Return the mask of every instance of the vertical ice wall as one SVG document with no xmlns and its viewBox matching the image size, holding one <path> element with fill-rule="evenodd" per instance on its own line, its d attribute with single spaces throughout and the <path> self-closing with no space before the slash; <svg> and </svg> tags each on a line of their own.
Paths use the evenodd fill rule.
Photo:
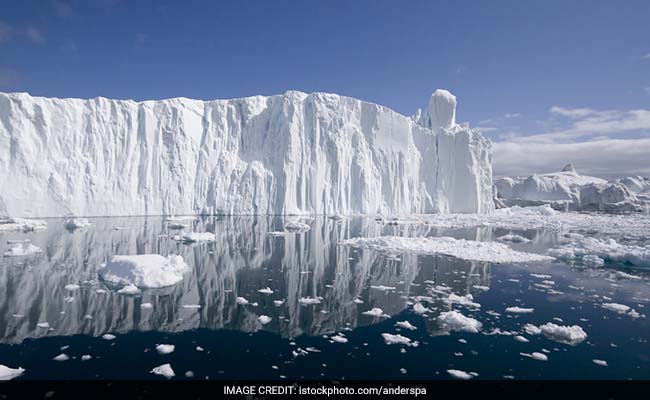
<svg viewBox="0 0 650 400">
<path fill-rule="evenodd" d="M 382 106 L 333 94 L 290 91 L 280 95 L 227 100 L 201 101 L 182 98 L 139 102 L 98 98 L 86 100 L 33 97 L 24 93 L 0 94 L 0 204 L 4 213 L 14 216 L 103 215 L 206 213 L 234 214 L 383 213 L 489 212 L 493 209 L 490 143 L 478 133 L 455 124 L 455 97 L 445 90 L 434 92 L 425 113 L 416 119 L 404 116 Z"/>
</svg>

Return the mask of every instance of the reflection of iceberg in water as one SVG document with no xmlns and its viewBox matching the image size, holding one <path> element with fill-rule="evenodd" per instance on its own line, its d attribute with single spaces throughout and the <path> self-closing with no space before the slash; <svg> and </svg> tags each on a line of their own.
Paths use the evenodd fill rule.
<svg viewBox="0 0 650 400">
<path fill-rule="evenodd" d="M 319 217 L 310 222 L 311 230 L 305 233 L 272 236 L 267 233 L 283 229 L 284 221 L 279 217 L 248 217 L 206 218 L 194 221 L 189 230 L 215 232 L 216 242 L 191 246 L 182 245 L 172 238 L 178 231 L 170 230 L 162 218 L 96 218 L 88 230 L 68 232 L 58 220 L 50 220 L 48 230 L 27 234 L 13 233 L 0 236 L 3 241 L 28 238 L 43 249 L 43 253 L 31 259 L 0 259 L 0 343 L 18 343 L 25 339 L 54 335 L 83 334 L 97 336 L 107 332 L 124 333 L 133 330 L 153 330 L 176 332 L 197 328 L 224 329 L 254 331 L 263 328 L 256 318 L 263 313 L 273 318 L 264 328 L 288 337 L 329 333 L 379 321 L 360 313 L 377 306 L 393 316 L 406 308 L 410 296 L 427 295 L 422 281 L 429 280 L 451 287 L 458 294 L 474 292 L 473 285 L 487 286 L 489 282 L 489 265 L 441 257 L 405 255 L 393 257 L 337 245 L 341 240 L 356 236 L 373 236 L 383 234 L 424 235 L 441 234 L 434 229 L 425 228 L 405 230 L 380 224 L 371 218 L 350 218 L 340 221 Z M 127 296 L 112 292 L 98 293 L 97 269 L 113 254 L 180 253 L 191 268 L 183 281 L 173 287 L 143 292 L 142 296 Z M 484 229 L 469 229 L 456 234 L 474 239 L 490 236 Z M 303 297 L 322 297 L 321 304 L 303 306 L 298 300 Z M 239 295 L 258 305 L 239 306 L 235 300 Z M 258 293 L 258 289 L 270 286 L 274 292 L 270 295 Z M 79 284 L 81 289 L 69 291 L 64 287 L 70 283 Z M 397 290 L 382 291 L 369 287 L 383 285 Z M 36 325 L 46 321 L 53 328 L 49 331 Z M 153 309 L 140 308 L 142 303 L 152 303 Z M 274 305 L 273 300 L 285 300 L 281 306 Z M 182 306 L 198 304 L 202 308 L 187 308 Z M 355 303 L 356 298 L 363 300 L 363 304 Z M 131 228 L 117 230 L 115 226 Z"/>
</svg>

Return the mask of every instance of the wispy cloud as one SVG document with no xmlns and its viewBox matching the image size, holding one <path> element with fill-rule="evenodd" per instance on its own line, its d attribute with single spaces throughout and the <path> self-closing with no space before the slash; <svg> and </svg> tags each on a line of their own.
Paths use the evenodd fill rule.
<svg viewBox="0 0 650 400">
<path fill-rule="evenodd" d="M 0 88 L 5 89 L 14 89 L 18 85 L 19 81 L 19 77 L 18 73 L 14 70 L 9 68 L 4 68 L 0 67 Z"/>
<path fill-rule="evenodd" d="M 648 54 L 644 54 L 642 57 L 641 55 L 641 59 L 646 60 L 650 60 L 650 53 L 646 53 Z"/>
<path fill-rule="evenodd" d="M 14 31 L 12 26 L 5 22 L 0 20 L 0 44 L 9 41 L 13 35 Z"/>
<path fill-rule="evenodd" d="M 29 26 L 25 31 L 25 32 L 27 36 L 32 42 L 37 43 L 44 43 L 45 41 L 44 37 L 40 30 L 34 27 Z"/>
<path fill-rule="evenodd" d="M 576 143 L 534 143 L 496 142 L 493 146 L 493 169 L 496 176 L 514 176 L 557 171 L 569 162 L 574 163 L 580 173 L 605 177 L 637 175 L 650 176 L 650 164 L 647 159 L 650 151 L 650 138 L 639 139 L 607 139 Z"/>
</svg>

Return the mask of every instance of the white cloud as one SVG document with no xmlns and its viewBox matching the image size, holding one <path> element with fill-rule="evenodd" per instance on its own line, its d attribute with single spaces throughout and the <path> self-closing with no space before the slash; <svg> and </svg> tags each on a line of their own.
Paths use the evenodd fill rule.
<svg viewBox="0 0 650 400">
<path fill-rule="evenodd" d="M 44 43 L 45 40 L 41 32 L 37 28 L 33 27 L 28 27 L 25 32 L 28 38 L 32 41 L 36 43 Z"/>
<path fill-rule="evenodd" d="M 560 169 L 569 162 L 573 162 L 579 172 L 584 174 L 608 177 L 615 176 L 641 175 L 650 176 L 650 162 L 648 161 L 650 152 L 650 137 L 639 139 L 607 139 L 576 143 L 533 143 L 499 142 L 493 144 L 493 169 L 495 176 L 513 176 L 556 171 Z"/>
<path fill-rule="evenodd" d="M 650 53 L 648 53 L 644 55 L 640 58 L 646 60 L 650 60 Z"/>
</svg>

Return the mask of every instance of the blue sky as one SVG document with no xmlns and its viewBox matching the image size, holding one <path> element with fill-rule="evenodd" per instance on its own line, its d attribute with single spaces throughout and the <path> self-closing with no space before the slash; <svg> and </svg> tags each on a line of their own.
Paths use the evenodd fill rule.
<svg viewBox="0 0 650 400">
<path fill-rule="evenodd" d="M 181 96 L 208 99 L 280 93 L 290 89 L 333 92 L 383 104 L 409 116 L 425 105 L 432 90 L 444 87 L 458 96 L 458 119 L 478 127 L 495 142 L 495 172 L 499 175 L 542 171 L 561 168 L 564 163 L 572 160 L 578 168 L 599 175 L 650 174 L 650 102 L 650 0 L 604 1 L 592 0 L 468 1 L 240 1 L 0 0 L 0 91 L 26 91 L 35 95 L 62 97 L 106 97 L 142 100 Z"/>
</svg>

